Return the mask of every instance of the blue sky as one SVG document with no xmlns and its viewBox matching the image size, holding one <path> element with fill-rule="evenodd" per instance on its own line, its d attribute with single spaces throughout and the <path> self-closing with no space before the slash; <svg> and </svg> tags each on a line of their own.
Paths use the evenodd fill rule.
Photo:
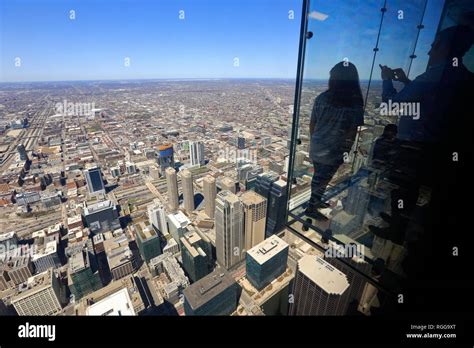
<svg viewBox="0 0 474 348">
<path fill-rule="evenodd" d="M 0 0 L 0 81 L 94 80 L 101 79 L 181 78 L 295 78 L 300 22 L 301 0 L 36 0 Z M 310 28 L 316 34 L 308 43 L 306 77 L 327 78 L 329 69 L 346 56 L 359 67 L 361 78 L 367 78 L 380 17 L 381 0 L 312 0 L 312 10 L 322 14 L 311 19 Z M 416 29 L 424 0 L 405 1 L 401 0 L 389 0 L 386 24 L 382 31 L 379 56 L 381 63 L 407 68 L 408 57 L 414 44 Z M 420 39 L 420 56 L 424 59 L 438 21 L 442 0 L 429 0 L 434 11 L 429 11 L 425 19 L 426 29 Z M 404 10 L 405 20 L 399 21 L 394 16 L 398 7 Z M 422 71 L 427 66 L 420 58 L 412 69 Z M 76 20 L 69 20 L 69 10 L 75 10 Z M 21 57 L 21 67 L 15 67 L 15 57 Z M 179 20 L 180 10 L 184 10 L 185 20 Z M 290 10 L 294 10 L 294 20 L 288 19 Z M 123 66 L 127 56 L 130 60 L 130 67 Z M 240 66 L 234 67 L 236 57 Z"/>
</svg>

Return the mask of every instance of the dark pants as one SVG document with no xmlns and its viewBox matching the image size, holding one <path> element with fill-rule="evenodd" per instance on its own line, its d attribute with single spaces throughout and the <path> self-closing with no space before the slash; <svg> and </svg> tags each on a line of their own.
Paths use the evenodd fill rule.
<svg viewBox="0 0 474 348">
<path fill-rule="evenodd" d="M 313 161 L 314 171 L 311 184 L 311 197 L 309 201 L 309 208 L 312 209 L 317 208 L 321 202 L 322 197 L 328 184 L 329 183 L 341 164 L 341 163 L 326 164 L 320 163 Z"/>
</svg>

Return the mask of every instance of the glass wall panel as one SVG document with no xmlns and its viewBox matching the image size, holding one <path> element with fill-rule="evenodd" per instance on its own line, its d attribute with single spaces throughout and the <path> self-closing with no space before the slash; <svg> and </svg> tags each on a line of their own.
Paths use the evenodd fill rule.
<svg viewBox="0 0 474 348">
<path fill-rule="evenodd" d="M 405 199 L 402 193 L 407 184 L 394 177 L 399 141 L 396 135 L 401 114 L 390 113 L 390 104 L 383 97 L 382 71 L 392 81 L 396 92 L 404 88 L 404 76 L 412 80 L 426 70 L 428 59 L 427 53 L 437 30 L 444 2 L 433 0 L 415 0 L 411 1 L 393 0 L 316 0 L 310 2 L 307 14 L 307 30 L 300 99 L 294 103 L 297 107 L 294 134 L 294 148 L 289 165 L 289 174 L 292 184 L 289 197 L 289 227 L 302 236 L 320 245 L 335 243 L 349 250 L 351 245 L 357 248 L 368 262 L 382 267 L 395 281 L 389 281 L 393 290 L 397 288 L 397 280 L 404 277 L 402 263 L 407 252 L 404 237 L 386 235 L 388 226 L 396 220 L 392 210 L 398 199 Z M 430 199 L 429 187 L 422 186 L 413 204 L 420 208 Z M 406 178 L 411 168 L 404 168 L 400 174 Z M 373 278 L 373 273 L 368 269 L 360 271 Z M 416 105 L 412 111 L 416 113 Z"/>
</svg>

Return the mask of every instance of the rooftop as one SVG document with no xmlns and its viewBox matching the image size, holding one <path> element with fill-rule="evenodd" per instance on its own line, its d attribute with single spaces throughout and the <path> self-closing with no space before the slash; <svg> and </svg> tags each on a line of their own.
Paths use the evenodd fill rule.
<svg viewBox="0 0 474 348">
<path fill-rule="evenodd" d="M 84 212 L 86 215 L 89 214 L 98 212 L 112 207 L 113 209 L 113 205 L 111 201 L 109 200 L 104 200 L 106 201 L 99 202 L 86 207 L 85 206 Z"/>
<path fill-rule="evenodd" d="M 242 194 L 240 198 L 243 204 L 247 205 L 247 206 L 251 205 L 255 205 L 263 202 L 267 200 L 266 199 L 254 191 L 252 190 L 248 190 Z"/>
<path fill-rule="evenodd" d="M 106 316 L 121 316 L 123 315 L 128 316 L 132 316 L 136 314 L 133 308 L 133 304 L 127 289 L 124 288 L 106 297 L 98 302 L 93 304 L 87 308 L 86 313 L 87 315 Z"/>
<path fill-rule="evenodd" d="M 349 285 L 346 275 L 318 256 L 310 255 L 306 255 L 298 261 L 298 270 L 313 282 L 329 294 L 341 295 L 345 292 Z"/>
<path fill-rule="evenodd" d="M 222 269 L 216 269 L 215 271 L 203 278 L 194 283 L 188 287 L 184 290 L 184 294 L 187 300 L 191 307 L 195 309 L 199 307 L 208 302 L 218 294 L 230 287 L 236 284 L 235 280 L 231 277 L 229 273 Z"/>
<path fill-rule="evenodd" d="M 276 235 L 272 235 L 272 236 L 266 239 L 252 248 L 247 251 L 247 254 L 254 259 L 257 263 L 262 264 L 267 261 L 286 248 L 288 248 L 288 244 Z"/>
</svg>

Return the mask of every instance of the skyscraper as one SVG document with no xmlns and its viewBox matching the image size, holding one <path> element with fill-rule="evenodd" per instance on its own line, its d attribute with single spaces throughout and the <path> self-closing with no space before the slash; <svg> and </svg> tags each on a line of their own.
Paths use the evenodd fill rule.
<svg viewBox="0 0 474 348">
<path fill-rule="evenodd" d="M 371 274 L 372 269 L 372 265 L 365 261 L 363 255 L 357 251 L 357 244 L 347 244 L 344 248 L 341 244 L 332 243 L 326 251 L 324 259 L 329 263 L 334 266 L 346 275 L 350 285 L 349 290 L 349 302 L 356 301 L 360 303 L 366 284 L 366 279 L 359 273 L 354 270 L 356 269 L 365 274 Z M 335 238 L 338 240 L 348 239 L 347 236 L 336 235 Z"/>
<path fill-rule="evenodd" d="M 193 176 L 191 172 L 187 169 L 184 169 L 181 173 L 181 178 L 183 193 L 184 203 L 184 207 L 185 209 L 188 213 L 193 211 L 194 209 L 194 197 L 193 180 Z"/>
<path fill-rule="evenodd" d="M 83 214 L 86 224 L 89 228 L 91 232 L 96 233 L 111 231 L 120 228 L 120 224 L 119 217 L 116 206 L 109 200 L 106 200 L 84 207 Z"/>
<path fill-rule="evenodd" d="M 219 192 L 216 198 L 215 220 L 216 238 L 216 254 L 218 263 L 227 269 L 229 269 L 238 263 L 243 259 L 244 242 L 243 227 L 243 210 L 242 205 L 238 197 L 228 190 Z"/>
<path fill-rule="evenodd" d="M 27 282 L 22 284 L 19 289 L 19 293 L 12 298 L 11 302 L 19 316 L 45 316 L 58 314 L 62 310 L 60 291 L 60 283 L 52 269 L 51 268 L 46 271 L 38 274 L 29 278 Z"/>
<path fill-rule="evenodd" d="M 177 177 L 176 172 L 174 168 L 166 168 L 166 178 L 168 194 L 168 201 L 169 209 L 173 212 L 177 210 L 179 206 L 178 197 L 178 192 Z"/>
<path fill-rule="evenodd" d="M 229 315 L 233 313 L 237 307 L 240 291 L 239 285 L 236 282 L 228 273 L 221 269 L 216 269 L 215 271 L 183 290 L 184 298 L 184 308 L 186 315 Z"/>
<path fill-rule="evenodd" d="M 203 248 L 203 244 L 204 242 L 198 234 L 194 232 L 187 232 L 181 239 L 181 243 L 182 247 L 181 251 L 183 267 L 191 281 L 195 282 L 207 275 L 209 272 L 209 255 L 207 255 Z"/>
<path fill-rule="evenodd" d="M 164 173 L 167 168 L 174 168 L 175 165 L 174 160 L 174 152 L 173 145 L 171 144 L 167 144 L 159 147 L 159 163 L 162 175 Z"/>
<path fill-rule="evenodd" d="M 222 191 L 226 190 L 231 192 L 235 194 L 236 192 L 236 190 L 235 181 L 230 178 L 226 177 L 223 177 L 220 182 L 220 186 Z"/>
<path fill-rule="evenodd" d="M 24 145 L 22 144 L 18 144 L 17 149 L 21 161 L 27 161 L 29 159 L 27 153 L 27 152 Z"/>
<path fill-rule="evenodd" d="M 261 242 L 265 239 L 265 231 L 267 207 L 267 202 L 265 198 L 253 191 L 245 191 L 240 198 L 243 206 L 244 218 L 245 250 L 248 250 Z"/>
<path fill-rule="evenodd" d="M 263 241 L 246 252 L 246 275 L 248 280 L 256 289 L 261 290 L 286 271 L 289 247 L 287 243 L 274 234 L 273 236 Z"/>
<path fill-rule="evenodd" d="M 89 193 L 92 194 L 100 193 L 104 193 L 105 191 L 104 183 L 103 183 L 101 171 L 99 167 L 95 166 L 84 170 L 84 178 L 85 178 Z"/>
<path fill-rule="evenodd" d="M 200 166 L 204 165 L 204 144 L 200 141 L 196 141 L 198 142 L 190 142 L 189 150 L 190 158 L 190 162 L 191 166 Z"/>
<path fill-rule="evenodd" d="M 294 282 L 293 295 L 293 301 L 290 306 L 290 313 L 293 315 L 345 315 L 349 304 L 349 284 L 346 275 L 341 272 L 320 257 L 313 255 L 304 255 L 298 262 L 296 277 Z"/>
<path fill-rule="evenodd" d="M 283 227 L 286 211 L 286 182 L 280 179 L 278 174 L 271 171 L 258 175 L 255 187 L 256 192 L 267 199 L 267 208 L 266 237 L 268 237 L 277 232 Z"/>
<path fill-rule="evenodd" d="M 149 222 L 159 231 L 164 235 L 168 234 L 168 227 L 167 223 L 165 210 L 162 204 L 155 204 L 153 205 L 149 205 L 147 209 Z"/>
<path fill-rule="evenodd" d="M 140 225 L 136 225 L 136 242 L 141 255 L 143 260 L 147 263 L 153 258 L 160 255 L 162 252 L 160 239 L 158 235 L 155 231 L 151 226 L 146 226 L 145 228 L 141 228 Z"/>
<path fill-rule="evenodd" d="M 216 182 L 215 178 L 209 175 L 203 179 L 203 188 L 205 207 L 205 211 L 206 215 L 210 218 L 214 218 L 215 208 L 215 201 L 217 192 L 216 187 Z"/>
</svg>

